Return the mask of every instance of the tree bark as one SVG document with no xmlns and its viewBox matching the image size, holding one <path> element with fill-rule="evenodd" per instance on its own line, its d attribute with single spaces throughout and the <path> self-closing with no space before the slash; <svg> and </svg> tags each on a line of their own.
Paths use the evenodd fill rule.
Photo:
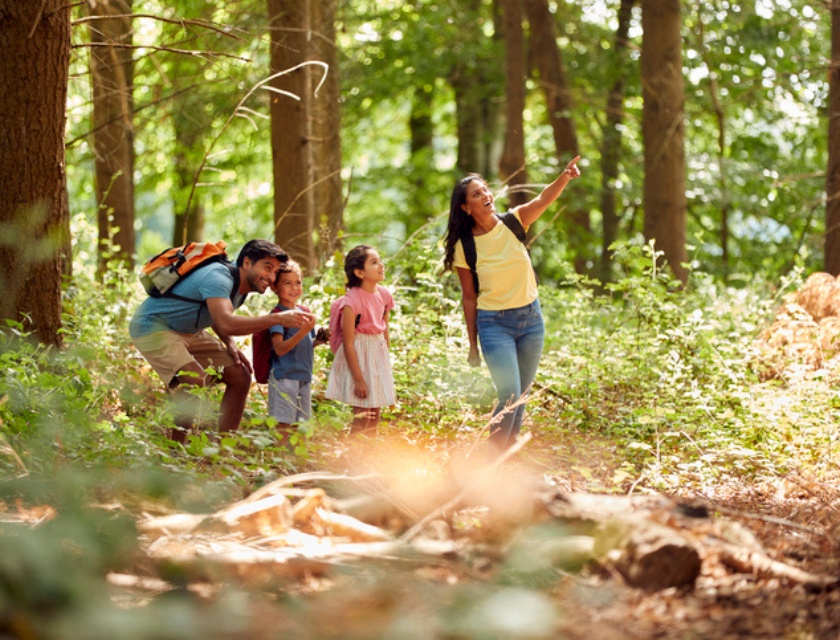
<svg viewBox="0 0 840 640">
<path fill-rule="evenodd" d="M 188 212 L 183 211 L 192 188 L 198 165 L 190 161 L 188 152 L 189 146 L 184 146 L 189 139 L 195 140 L 198 136 L 186 134 L 175 125 L 175 136 L 176 144 L 179 148 L 174 157 L 174 168 L 176 179 L 176 192 L 173 202 L 175 209 L 173 236 L 173 246 L 180 246 L 192 241 L 201 241 L 205 240 L 204 230 L 205 224 L 204 208 L 200 194 L 197 190 L 191 198 Z"/>
<path fill-rule="evenodd" d="M 545 97 L 549 121 L 552 128 L 559 167 L 563 168 L 568 161 L 579 155 L 579 147 L 574 122 L 571 116 L 574 104 L 565 74 L 561 51 L 557 45 L 557 35 L 555 25 L 555 17 L 550 11 L 547 0 L 523 0 L 528 15 L 531 37 L 531 52 L 534 57 L 539 73 L 539 82 Z M 569 216 L 572 222 L 569 237 L 569 241 L 575 254 L 574 261 L 575 272 L 583 274 L 587 271 L 588 249 L 591 244 L 592 235 L 589 211 L 584 208 L 574 208 Z"/>
<path fill-rule="evenodd" d="M 499 162 L 500 177 L 507 183 L 509 190 L 508 197 L 509 207 L 513 208 L 530 200 L 529 195 L 519 185 L 527 185 L 527 171 L 525 161 L 523 112 L 525 104 L 525 80 L 527 68 L 524 46 L 524 36 L 522 26 L 522 8 L 519 0 L 501 0 L 504 26 L 504 34 L 506 57 L 505 75 L 506 81 L 506 130 L 504 151 Z"/>
<path fill-rule="evenodd" d="M 104 18 L 90 22 L 91 43 L 105 46 L 90 48 L 90 65 L 93 90 L 93 129 L 98 231 L 98 272 L 101 276 L 111 259 L 119 259 L 131 270 L 134 266 L 135 236 L 133 118 L 133 61 L 131 45 L 133 30 L 130 18 L 132 0 L 88 0 L 89 14 Z"/>
<path fill-rule="evenodd" d="M 318 93 L 312 100 L 313 133 L 314 137 L 311 143 L 313 156 L 314 202 L 314 213 L 318 230 L 318 257 L 332 253 L 338 243 L 339 233 L 343 227 L 343 195 L 341 169 L 341 136 L 340 79 L 335 24 L 336 0 L 310 0 L 313 35 L 309 59 L 324 61 L 328 66 L 327 75 Z M 321 70 L 313 66 L 312 71 L 316 85 L 321 77 Z"/>
<path fill-rule="evenodd" d="M 312 209 L 311 174 L 309 135 L 309 67 L 303 67 L 272 80 L 272 86 L 295 95 L 299 100 L 277 94 L 271 94 L 271 132 L 273 165 L 275 241 L 307 270 L 314 264 Z M 299 0 L 268 0 L 271 41 L 271 73 L 286 71 L 307 60 L 309 28 L 308 2 Z"/>
<path fill-rule="evenodd" d="M 600 279 L 603 284 L 612 281 L 612 252 L 609 247 L 616 241 L 618 235 L 619 219 L 616 190 L 621 154 L 621 129 L 624 119 L 624 105 L 629 28 L 635 0 L 621 0 L 618 15 L 618 23 L 614 43 L 616 63 L 614 67 L 614 79 L 607 101 L 606 122 L 603 132 L 601 151 L 601 170 L 602 174 L 601 191 L 602 233 L 602 248 L 600 266 Z"/>
<path fill-rule="evenodd" d="M 40 2 L 21 2 L 17 0 L 0 0 L 0 110 L 0 262 L 0 319 L 20 322 L 44 344 L 60 345 L 62 250 L 69 217 L 66 189 L 64 135 L 70 51 L 70 6 L 59 0 Z"/>
<path fill-rule="evenodd" d="M 489 179 L 495 174 L 500 154 L 501 128 L 502 124 L 501 109 L 502 102 L 496 88 L 502 76 L 498 71 L 502 65 L 495 55 L 503 29 L 497 27 L 498 20 L 496 14 L 486 17 L 493 20 L 494 33 L 489 42 L 481 27 L 484 17 L 481 0 L 463 0 L 461 13 L 463 22 L 462 39 L 456 44 L 458 53 L 457 62 L 449 72 L 448 81 L 454 90 L 456 113 L 456 130 L 458 142 L 456 166 L 460 174 L 478 173 Z"/>
<path fill-rule="evenodd" d="M 720 193 L 719 199 L 721 211 L 720 226 L 720 233 L 721 259 L 724 278 L 728 277 L 730 264 L 729 255 L 729 222 L 730 200 L 728 192 L 727 161 L 726 114 L 721 103 L 718 85 L 718 70 L 714 67 L 705 38 L 705 30 L 702 13 L 702 7 L 698 4 L 696 22 L 699 40 L 698 47 L 702 52 L 702 56 L 708 72 L 709 96 L 717 124 L 718 160 L 718 182 Z"/>
<path fill-rule="evenodd" d="M 828 157 L 826 187 L 826 230 L 824 250 L 824 270 L 834 276 L 840 275 L 840 1 L 834 0 L 831 4 L 831 63 L 829 69 L 828 149 Z"/>
<path fill-rule="evenodd" d="M 647 241 L 654 240 L 657 251 L 662 251 L 665 259 L 677 279 L 685 284 L 688 274 L 686 267 L 687 253 L 685 241 L 686 229 L 685 167 L 684 146 L 684 93 L 682 71 L 680 27 L 681 23 L 680 0 L 642 0 L 642 18 L 643 38 L 641 60 L 641 70 L 643 93 L 643 113 L 642 124 L 645 177 L 643 191 L 645 213 L 644 220 L 644 234 Z"/>
<path fill-rule="evenodd" d="M 433 110 L 434 89 L 429 84 L 425 87 L 417 86 L 413 92 L 411 113 L 409 119 L 410 143 L 410 165 L 409 186 L 410 192 L 409 199 L 410 205 L 403 215 L 406 236 L 410 235 L 429 220 L 435 213 L 428 184 L 426 178 L 433 172 L 434 162 L 434 128 L 432 116 Z"/>
</svg>

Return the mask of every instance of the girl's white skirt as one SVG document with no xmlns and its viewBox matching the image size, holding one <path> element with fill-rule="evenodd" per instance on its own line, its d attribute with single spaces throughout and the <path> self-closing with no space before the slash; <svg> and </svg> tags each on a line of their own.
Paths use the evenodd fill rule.
<svg viewBox="0 0 840 640">
<path fill-rule="evenodd" d="M 392 369 L 386 340 L 383 333 L 374 335 L 355 333 L 354 344 L 360 368 L 368 388 L 367 398 L 363 399 L 354 395 L 355 383 L 347 363 L 343 343 L 339 348 L 332 365 L 329 376 L 326 397 L 355 407 L 374 408 L 389 406 L 395 404 L 395 396 Z"/>
</svg>

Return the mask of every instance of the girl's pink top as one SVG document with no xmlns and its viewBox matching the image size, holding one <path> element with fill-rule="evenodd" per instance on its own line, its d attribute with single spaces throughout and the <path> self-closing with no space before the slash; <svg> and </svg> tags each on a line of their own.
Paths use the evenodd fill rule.
<svg viewBox="0 0 840 640">
<path fill-rule="evenodd" d="M 386 287 L 377 284 L 375 293 L 370 293 L 359 287 L 353 287 L 347 291 L 342 308 L 349 305 L 356 315 L 361 314 L 361 319 L 355 330 L 360 333 L 372 335 L 382 333 L 386 330 L 387 326 L 385 319 L 385 313 L 394 307 L 393 297 Z"/>
</svg>

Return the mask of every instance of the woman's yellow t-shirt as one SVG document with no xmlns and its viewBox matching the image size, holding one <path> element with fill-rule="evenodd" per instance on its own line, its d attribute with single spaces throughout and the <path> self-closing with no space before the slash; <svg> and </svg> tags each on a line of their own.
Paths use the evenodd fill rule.
<svg viewBox="0 0 840 640">
<path fill-rule="evenodd" d="M 524 245 L 503 222 L 499 222 L 489 233 L 474 237 L 477 257 L 476 270 L 479 281 L 477 309 L 494 311 L 517 308 L 531 304 L 538 296 L 536 279 L 528 253 Z M 469 269 L 466 261 L 462 244 L 460 240 L 455 245 L 453 267 Z M 513 213 L 521 224 L 521 219 L 518 212 Z"/>
</svg>

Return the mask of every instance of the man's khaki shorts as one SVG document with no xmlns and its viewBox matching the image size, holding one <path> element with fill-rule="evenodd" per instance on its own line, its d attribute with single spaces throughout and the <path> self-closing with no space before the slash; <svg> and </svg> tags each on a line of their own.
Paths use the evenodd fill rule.
<svg viewBox="0 0 840 640">
<path fill-rule="evenodd" d="M 176 376 L 186 365 L 196 362 L 203 368 L 212 367 L 220 371 L 226 367 L 234 365 L 234 361 L 222 342 L 204 330 L 194 334 L 184 334 L 171 331 L 158 331 L 132 340 L 135 346 L 169 388 L 174 388 L 178 383 Z"/>
</svg>

